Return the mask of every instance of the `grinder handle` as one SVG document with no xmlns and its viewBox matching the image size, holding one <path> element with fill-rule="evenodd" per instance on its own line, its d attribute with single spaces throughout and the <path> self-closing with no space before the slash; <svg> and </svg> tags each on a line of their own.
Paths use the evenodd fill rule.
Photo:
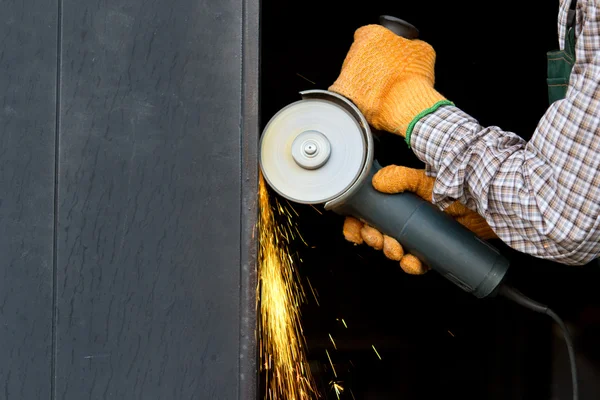
<svg viewBox="0 0 600 400">
<path fill-rule="evenodd" d="M 381 15 L 379 18 L 379 24 L 393 32 L 399 36 L 403 37 L 407 39 L 415 39 L 419 37 L 419 32 L 417 28 L 411 24 L 405 21 L 395 17 L 387 15 Z"/>
<path fill-rule="evenodd" d="M 508 260 L 496 249 L 432 204 L 410 192 L 391 194 L 381 193 L 373 188 L 372 178 L 381 167 L 376 160 L 364 181 L 357 190 L 342 202 L 331 204 L 331 210 L 339 214 L 354 216 L 385 234 L 394 238 L 410 253 L 465 291 L 481 298 L 494 294 L 502 281 L 509 266 Z"/>
</svg>

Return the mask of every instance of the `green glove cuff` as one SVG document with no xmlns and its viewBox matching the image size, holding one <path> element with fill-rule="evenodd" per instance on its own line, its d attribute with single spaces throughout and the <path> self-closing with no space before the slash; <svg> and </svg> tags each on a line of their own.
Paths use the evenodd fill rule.
<svg viewBox="0 0 600 400">
<path fill-rule="evenodd" d="M 433 106 L 426 109 L 417 114 L 409 124 L 406 131 L 405 140 L 409 148 L 411 147 L 410 142 L 412 132 L 417 122 L 425 116 L 434 112 L 439 108 L 446 105 L 454 106 L 454 103 L 448 100 L 441 100 L 434 104 Z"/>
</svg>

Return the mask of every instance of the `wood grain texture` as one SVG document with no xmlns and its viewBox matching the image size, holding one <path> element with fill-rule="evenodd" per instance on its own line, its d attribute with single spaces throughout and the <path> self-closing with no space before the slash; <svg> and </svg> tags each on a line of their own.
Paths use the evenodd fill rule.
<svg viewBox="0 0 600 400">
<path fill-rule="evenodd" d="M 54 175 L 57 48 L 57 3 L 53 1 L 37 0 L 28 1 L 9 0 L 1 2 L 0 21 L 0 398 L 5 400 L 18 399 L 49 399 L 51 390 L 52 340 L 53 236 L 54 206 Z"/>
<path fill-rule="evenodd" d="M 167 1 L 65 0 L 63 4 L 63 24 L 58 227 L 56 399 L 237 399 L 239 386 L 241 158 L 240 151 L 242 3 L 229 0 L 216 2 L 184 0 Z"/>
</svg>

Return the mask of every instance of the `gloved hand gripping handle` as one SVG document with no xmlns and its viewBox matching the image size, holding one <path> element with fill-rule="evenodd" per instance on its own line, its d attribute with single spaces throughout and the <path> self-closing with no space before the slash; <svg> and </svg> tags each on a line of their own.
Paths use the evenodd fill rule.
<svg viewBox="0 0 600 400">
<path fill-rule="evenodd" d="M 349 215 L 358 218 L 387 235 L 394 238 L 409 252 L 464 290 L 480 298 L 493 294 L 503 279 L 509 265 L 508 260 L 500 254 L 498 250 L 479 238 L 472 232 L 435 206 L 412 193 L 387 194 L 376 191 L 371 183 L 373 175 L 382 167 L 375 161 L 363 184 L 349 198 L 330 209 L 340 215 Z"/>
<path fill-rule="evenodd" d="M 435 206 L 412 193 L 386 194 L 376 191 L 371 184 L 373 175 L 382 167 L 375 160 L 369 174 L 359 189 L 342 202 L 332 205 L 332 210 L 338 214 L 355 216 L 381 232 L 398 240 L 406 250 L 464 290 L 480 298 L 493 294 L 501 283 L 509 266 L 508 260 L 500 254 L 498 250 L 479 238 L 473 233 Z M 412 25 L 395 17 L 381 16 L 379 20 L 381 24 L 395 33 L 409 39 L 418 38 L 418 30 Z"/>
</svg>

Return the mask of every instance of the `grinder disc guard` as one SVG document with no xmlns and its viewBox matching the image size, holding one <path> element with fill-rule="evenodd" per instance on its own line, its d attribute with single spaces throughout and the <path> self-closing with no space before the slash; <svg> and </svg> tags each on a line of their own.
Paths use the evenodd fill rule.
<svg viewBox="0 0 600 400">
<path fill-rule="evenodd" d="M 305 95 L 304 99 L 286 106 L 273 116 L 264 129 L 260 145 L 260 165 L 263 175 L 269 186 L 279 194 L 293 202 L 308 204 L 324 203 L 345 193 L 360 176 L 366 161 L 368 142 L 360 122 L 348 109 L 348 100 L 327 91 L 312 91 L 316 96 Z"/>
</svg>

